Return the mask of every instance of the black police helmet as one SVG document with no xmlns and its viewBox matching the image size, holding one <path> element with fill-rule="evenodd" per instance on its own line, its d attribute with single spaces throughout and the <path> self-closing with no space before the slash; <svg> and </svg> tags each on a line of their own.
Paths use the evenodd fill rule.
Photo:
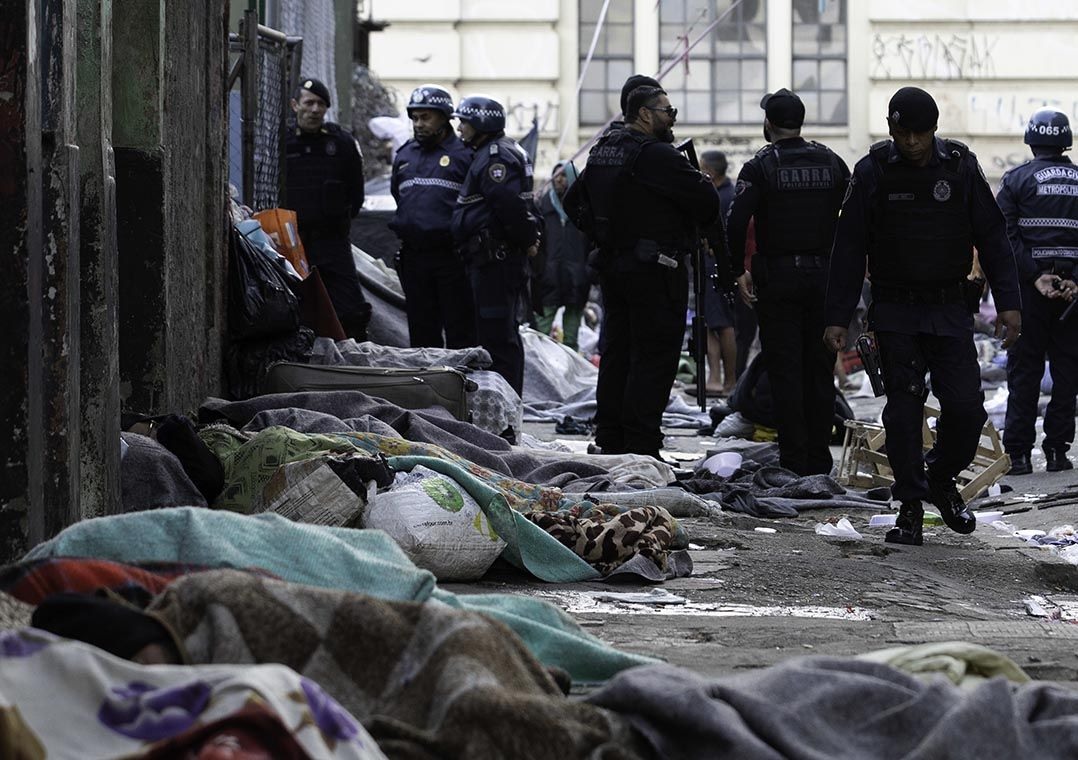
<svg viewBox="0 0 1078 760">
<path fill-rule="evenodd" d="M 1049 108 L 1044 108 L 1035 112 L 1031 117 L 1027 125 L 1024 136 L 1024 143 L 1031 146 L 1049 146 L 1063 148 L 1069 148 L 1072 144 L 1072 133 L 1067 115 L 1059 111 Z"/>
<path fill-rule="evenodd" d="M 329 89 L 324 83 L 319 80 L 312 78 L 307 78 L 302 80 L 297 88 L 295 96 L 298 99 L 302 91 L 307 91 L 318 97 L 325 102 L 327 107 L 332 105 Z"/>
<path fill-rule="evenodd" d="M 453 113 L 453 101 L 451 95 L 442 87 L 432 84 L 424 84 L 416 88 L 411 94 L 406 110 L 409 114 L 415 109 L 427 109 L 440 111 L 448 117 Z"/>
<path fill-rule="evenodd" d="M 481 133 L 496 133 L 504 131 L 506 121 L 504 108 L 498 101 L 483 95 L 471 95 L 463 98 L 451 115 L 469 124 L 477 131 Z"/>
</svg>

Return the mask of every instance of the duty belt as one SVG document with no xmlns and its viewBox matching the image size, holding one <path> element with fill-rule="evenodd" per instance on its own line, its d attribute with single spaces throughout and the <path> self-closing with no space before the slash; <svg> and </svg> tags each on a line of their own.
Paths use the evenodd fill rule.
<svg viewBox="0 0 1078 760">
<path fill-rule="evenodd" d="M 778 254 L 776 255 L 765 255 L 764 259 L 769 270 L 788 269 L 822 269 L 828 266 L 829 257 L 824 255 Z"/>
<path fill-rule="evenodd" d="M 957 282 L 941 286 L 913 285 L 909 286 L 893 285 L 873 282 L 872 287 L 872 300 L 883 303 L 904 304 L 941 305 L 950 304 L 964 304 L 966 299 L 966 288 L 963 283 Z"/>
</svg>

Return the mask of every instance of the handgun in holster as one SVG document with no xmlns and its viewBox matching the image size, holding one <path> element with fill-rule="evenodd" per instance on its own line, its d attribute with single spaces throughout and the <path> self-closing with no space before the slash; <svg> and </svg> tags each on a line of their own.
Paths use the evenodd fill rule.
<svg viewBox="0 0 1078 760">
<path fill-rule="evenodd" d="M 965 305 L 970 312 L 975 314 L 979 312 L 982 298 L 984 293 L 985 281 L 984 277 L 979 277 L 971 279 L 967 278 L 963 283 L 963 298 Z"/>
<path fill-rule="evenodd" d="M 886 394 L 878 345 L 873 333 L 863 333 L 857 338 L 855 347 L 870 381 L 874 396 L 878 397 Z"/>
</svg>

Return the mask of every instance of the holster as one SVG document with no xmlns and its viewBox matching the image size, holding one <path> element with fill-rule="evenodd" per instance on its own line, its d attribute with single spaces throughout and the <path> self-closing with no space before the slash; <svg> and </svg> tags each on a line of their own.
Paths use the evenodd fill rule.
<svg viewBox="0 0 1078 760">
<path fill-rule="evenodd" d="M 974 279 L 967 279 L 963 284 L 965 305 L 970 312 L 975 314 L 979 312 L 981 300 L 983 296 L 985 283 L 985 279 L 979 277 Z"/>
<path fill-rule="evenodd" d="M 472 266 L 483 266 L 492 262 L 503 261 L 509 256 L 511 249 L 507 242 L 494 237 L 487 230 L 483 230 L 474 236 L 463 246 L 462 251 L 466 263 Z"/>
</svg>

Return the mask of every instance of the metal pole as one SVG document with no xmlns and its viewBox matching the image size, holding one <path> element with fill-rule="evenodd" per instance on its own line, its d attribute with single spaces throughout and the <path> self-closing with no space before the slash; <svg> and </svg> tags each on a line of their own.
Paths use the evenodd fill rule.
<svg viewBox="0 0 1078 760">
<path fill-rule="evenodd" d="M 248 9 L 244 13 L 241 23 L 241 35 L 243 39 L 243 56 L 244 60 L 241 99 L 242 142 L 243 164 L 243 194 L 244 202 L 254 208 L 255 202 L 255 129 L 257 117 L 259 93 L 258 86 L 258 19 L 257 10 Z"/>
</svg>

